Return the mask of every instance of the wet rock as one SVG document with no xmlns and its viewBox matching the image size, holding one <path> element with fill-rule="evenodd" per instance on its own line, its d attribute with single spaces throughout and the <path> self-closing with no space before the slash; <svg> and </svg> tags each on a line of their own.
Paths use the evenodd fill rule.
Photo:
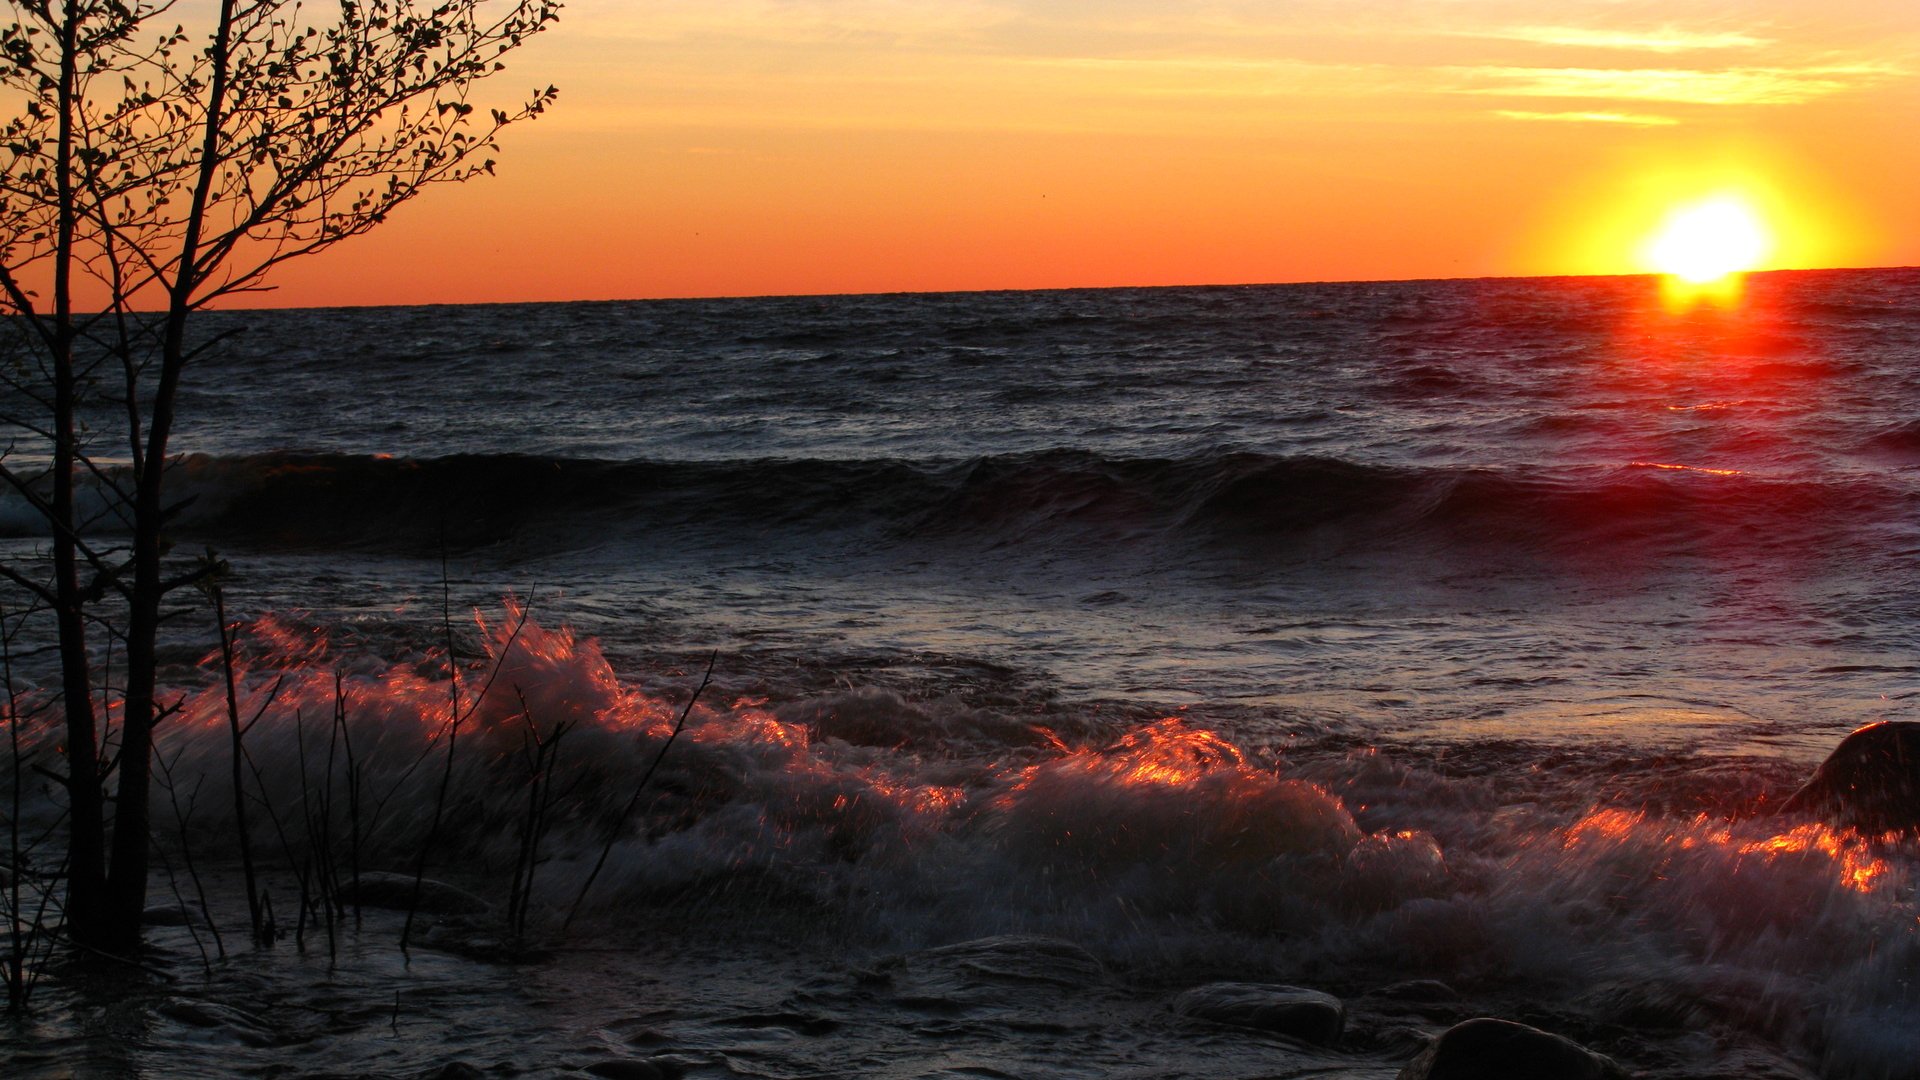
<svg viewBox="0 0 1920 1080">
<path fill-rule="evenodd" d="M 1460 1023 L 1444 1032 L 1399 1073 L 1400 1080 L 1626 1080 L 1626 1073 L 1612 1060 L 1565 1038 L 1522 1024 L 1491 1018 L 1477 1018 Z"/>
<path fill-rule="evenodd" d="M 990 1014 L 1003 1017 L 1019 1014 L 1024 1020 L 1045 1022 L 1062 1006 L 1063 991 L 1077 991 L 1106 984 L 1108 976 L 1100 962 L 1079 946 L 1058 939 L 1029 935 L 1001 935 L 884 958 L 872 972 L 855 972 L 854 979 L 869 992 L 883 996 L 893 1006 L 943 1023 L 959 1017 Z"/>
<path fill-rule="evenodd" d="M 1375 992 L 1375 996 L 1391 1000 L 1422 1004 L 1453 1002 L 1459 1000 L 1459 994 L 1449 985 L 1441 981 L 1429 979 L 1415 979 L 1392 984 Z"/>
<path fill-rule="evenodd" d="M 1041 936 L 1013 934 L 989 937 L 926 951 L 922 956 L 939 963 L 975 973 L 1008 980 L 1047 983 L 1076 987 L 1086 986 L 1105 980 L 1104 966 L 1087 951 L 1069 942 Z"/>
<path fill-rule="evenodd" d="M 406 910 L 413 896 L 414 880 L 413 875 L 385 872 L 361 872 L 357 883 L 351 879 L 343 882 L 342 899 L 349 904 L 357 903 L 363 906 Z M 430 914 L 480 915 L 489 912 L 492 906 L 479 896 L 456 886 L 429 878 L 421 879 L 417 911 Z"/>
<path fill-rule="evenodd" d="M 1920 722 L 1880 722 L 1863 727 L 1846 737 L 1818 768 L 1809 782 L 1783 804 L 1780 812 L 1811 814 L 1870 833 L 1920 830 Z"/>
<path fill-rule="evenodd" d="M 420 1080 L 482 1080 L 487 1074 L 479 1068 L 462 1061 L 454 1061 L 420 1074 Z"/>
<path fill-rule="evenodd" d="M 1177 996 L 1171 1004 L 1174 1011 L 1183 1016 L 1289 1036 L 1322 1046 L 1337 1042 L 1345 1025 L 1345 1010 L 1341 1000 L 1323 992 L 1288 985 L 1221 982 L 1193 988 Z"/>
</svg>

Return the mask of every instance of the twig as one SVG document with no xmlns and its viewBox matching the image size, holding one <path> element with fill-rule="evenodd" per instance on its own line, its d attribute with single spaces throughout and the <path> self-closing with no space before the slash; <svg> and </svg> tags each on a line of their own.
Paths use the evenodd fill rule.
<svg viewBox="0 0 1920 1080">
<path fill-rule="evenodd" d="M 570 927 L 610 855 L 613 848 L 651 779 L 669 749 L 684 728 L 691 711 L 701 694 L 710 683 L 718 653 L 716 649 L 710 656 L 705 674 L 680 715 L 672 731 L 660 747 L 646 771 L 642 775 L 625 807 L 609 833 L 598 859 L 582 886 L 561 927 L 563 933 Z"/>
<path fill-rule="evenodd" d="M 249 751 L 243 747 L 242 754 L 260 792 L 258 800 L 267 813 L 279 840 L 282 852 L 287 861 L 289 870 L 298 875 L 300 866 L 295 859 L 286 831 L 271 799 L 267 797 L 267 787 L 262 772 Z M 273 921 L 270 901 L 265 899 L 263 890 L 263 925 L 270 925 Z M 266 936 L 271 939 L 277 935 L 269 931 Z"/>
<path fill-rule="evenodd" d="M 539 861 L 539 846 L 547 827 L 547 819 L 553 797 L 553 773 L 557 766 L 561 740 L 573 727 L 573 721 L 557 721 L 552 731 L 543 740 L 523 691 L 516 685 L 515 692 L 520 702 L 527 732 L 523 740 L 531 745 L 527 815 L 522 827 L 521 843 L 510 888 L 508 911 L 509 928 L 516 937 L 524 936 L 529 915 L 535 875 Z"/>
<path fill-rule="evenodd" d="M 234 639 L 227 625 L 224 606 L 224 593 L 217 574 L 212 574 L 206 579 L 207 591 L 214 605 L 219 636 L 231 746 L 230 767 L 233 790 L 235 831 L 239 847 L 252 936 L 256 946 L 263 943 L 263 918 L 247 820 L 242 764 L 244 735 L 252 723 L 242 726 L 238 701 Z M 277 694 L 280 685 L 277 681 L 267 700 L 268 705 Z M 216 558 L 210 548 L 205 558 L 210 565 Z"/>
<path fill-rule="evenodd" d="M 321 899 L 325 913 L 329 960 L 330 964 L 337 962 L 336 922 L 343 913 L 339 900 L 339 887 L 333 853 L 332 816 L 334 773 L 339 727 L 337 722 L 330 726 L 324 783 L 320 794 L 317 827 L 310 821 L 309 834 L 317 832 L 316 842 L 320 864 Z"/>
<path fill-rule="evenodd" d="M 308 765 L 304 747 L 303 718 L 301 710 L 295 710 L 296 758 L 300 775 L 302 823 L 307 832 L 307 850 L 299 871 L 299 913 L 296 924 L 296 948 L 303 951 L 305 930 L 312 907 L 311 874 L 313 867 L 313 820 L 310 808 Z"/>
<path fill-rule="evenodd" d="M 210 910 L 203 884 L 192 856 L 189 835 L 192 812 L 197 805 L 197 796 L 202 778 L 197 778 L 194 792 L 190 794 L 187 811 L 182 812 L 170 763 L 162 753 L 154 756 L 155 763 L 159 765 L 179 832 L 184 863 L 195 888 L 202 915 L 214 937 L 220 958 L 225 959 L 224 941 Z M 173 889 L 184 908 L 185 901 L 179 898 L 177 884 Z M 153 846 L 165 857 L 164 851 L 157 842 Z M 172 869 L 170 864 L 166 867 L 171 878 Z"/>
<path fill-rule="evenodd" d="M 428 834 L 421 846 L 416 863 L 414 879 L 400 941 L 403 954 L 407 951 L 422 889 L 426 864 L 439 833 L 444 817 L 445 803 L 451 786 L 460 725 L 477 711 L 486 697 L 528 620 L 531 610 L 531 595 L 508 639 L 504 644 L 478 694 L 463 711 L 459 688 L 458 665 L 452 628 L 450 580 L 443 542 L 442 549 L 443 622 L 449 672 L 450 714 L 446 761 L 439 787 Z"/>
<path fill-rule="evenodd" d="M 194 926 L 184 898 L 180 891 L 177 878 L 170 858 L 155 836 L 150 833 L 149 839 L 154 851 L 158 854 L 172 894 L 181 911 L 186 914 L 185 925 L 198 951 L 205 974 L 210 977 L 212 973 L 212 964 L 204 943 L 198 931 Z"/>
<path fill-rule="evenodd" d="M 350 832 L 350 870 L 352 875 L 354 915 L 356 930 L 361 924 L 360 877 L 361 858 L 360 777 L 351 741 L 343 682 L 337 669 L 334 674 L 335 700 L 335 722 L 338 727 L 346 758 Z"/>
<path fill-rule="evenodd" d="M 452 780 L 459 727 L 463 717 L 459 688 L 458 665 L 451 619 L 450 577 L 443 533 L 441 548 L 443 607 L 442 614 L 449 678 L 450 708 L 446 762 L 437 795 L 429 831 L 419 850 L 414 879 L 400 941 L 402 952 L 406 954 L 421 892 L 426 863 L 441 826 L 445 802 Z"/>
<path fill-rule="evenodd" d="M 12 668 L 12 635 L 5 630 L 4 613 L 0 611 L 0 671 L 4 676 L 12 787 L 12 806 L 9 821 L 9 902 L 8 906 L 9 944 L 6 972 L 9 1011 L 24 1011 L 30 996 L 26 959 L 33 946 L 33 936 L 42 928 L 37 918 L 30 929 L 23 927 L 21 893 L 22 880 L 25 875 L 25 856 L 20 833 L 22 791 L 24 776 L 20 741 L 18 699 Z"/>
</svg>

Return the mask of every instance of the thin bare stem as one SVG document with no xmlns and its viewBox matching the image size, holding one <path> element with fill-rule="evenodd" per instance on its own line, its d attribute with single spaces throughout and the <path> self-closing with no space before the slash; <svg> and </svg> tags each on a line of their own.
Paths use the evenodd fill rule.
<svg viewBox="0 0 1920 1080">
<path fill-rule="evenodd" d="M 214 938 L 217 950 L 222 960 L 226 955 L 223 938 L 213 917 L 204 886 L 192 856 L 190 830 L 192 813 L 196 805 L 200 778 L 196 778 L 195 788 L 184 811 L 180 804 L 171 763 L 161 754 L 156 754 L 155 763 L 161 768 L 163 784 L 167 791 L 180 841 L 183 861 L 195 889 L 201 914 Z M 176 884 L 174 890 L 178 901 L 178 889 Z M 169 864 L 168 873 L 172 872 Z"/>
<path fill-rule="evenodd" d="M 241 724 L 238 700 L 234 636 L 227 622 L 223 589 L 217 574 L 207 578 L 207 592 L 213 604 L 220 644 L 220 654 L 230 739 L 229 769 L 232 788 L 235 838 L 239 849 L 252 938 L 256 946 L 262 944 L 263 919 L 248 822 L 242 765 L 244 754 L 243 743 L 245 732 Z M 205 558 L 210 564 L 217 560 L 210 548 Z"/>
<path fill-rule="evenodd" d="M 656 771 L 673 743 L 681 733 L 696 702 L 710 683 L 717 657 L 717 649 L 710 656 L 703 678 L 692 694 L 667 739 L 662 743 L 648 767 L 639 780 L 631 796 L 610 830 L 598 858 L 570 908 L 561 928 L 563 933 L 569 928 L 580 910 L 588 894 L 611 854 L 613 848 Z"/>
</svg>

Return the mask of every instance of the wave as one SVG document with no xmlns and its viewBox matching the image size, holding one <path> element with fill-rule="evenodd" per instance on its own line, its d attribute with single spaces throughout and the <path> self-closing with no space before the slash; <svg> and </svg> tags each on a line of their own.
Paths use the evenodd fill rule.
<svg viewBox="0 0 1920 1080">
<path fill-rule="evenodd" d="M 1886 429 L 1865 440 L 1858 449 L 1863 453 L 1912 459 L 1920 455 L 1920 419 Z"/>
<path fill-rule="evenodd" d="M 1126 457 L 1058 450 L 953 461 L 898 458 L 616 461 L 503 454 L 417 458 L 285 453 L 234 457 L 188 456 L 177 461 L 171 491 L 184 502 L 175 527 L 185 535 L 289 549 L 434 550 L 510 543 L 564 550 L 639 537 L 696 536 L 704 543 L 791 545 L 851 534 L 890 543 L 970 543 L 995 550 L 1011 546 L 1076 547 L 1095 542 L 1159 553 L 1172 544 L 1277 553 L 1295 548 L 1584 549 L 1630 545 L 1676 551 L 1734 542 L 1741 548 L 1874 543 L 1912 527 L 1917 492 L 1888 478 L 1859 474 L 1788 480 L 1651 460 L 1610 467 L 1511 469 L 1379 465 L 1332 458 L 1221 451 L 1176 458 Z M 16 497 L 0 501 L 0 533 L 27 537 L 45 529 Z"/>
<path fill-rule="evenodd" d="M 1470 987 L 1510 986 L 1550 1008 L 1635 1030 L 1675 1028 L 1783 1041 L 1839 1077 L 1909 1076 L 1910 1046 L 1860 1042 L 1877 1016 L 1904 1030 L 1915 1011 L 1908 975 L 1920 954 L 1910 900 L 1919 863 L 1911 838 L 1868 837 L 1803 819 L 1768 816 L 1715 793 L 1726 779 L 1701 760 L 1613 762 L 1581 781 L 1581 765 L 1483 748 L 1485 770 L 1452 761 L 1450 772 L 1381 750 L 1259 751 L 1183 716 L 1141 721 L 908 699 L 872 687 L 772 702 L 761 679 L 725 674 L 703 698 L 685 669 L 636 682 L 589 639 L 544 627 L 510 606 L 505 619 L 480 625 L 455 751 L 443 654 L 403 647 L 390 656 L 336 652 L 322 627 L 263 619 L 243 628 L 242 712 L 266 717 L 247 739 L 260 806 L 249 842 L 273 864 L 406 869 L 431 835 L 443 866 L 462 868 L 484 903 L 506 901 L 519 867 L 533 859 L 535 926 L 557 925 L 605 858 L 588 918 L 639 926 L 655 911 L 808 914 L 914 938 L 1043 931 L 1107 945 L 1162 970 L 1227 962 L 1385 979 L 1430 978 Z M 224 687 L 190 689 L 164 734 L 170 782 L 191 782 L 199 813 L 160 843 L 230 860 L 237 846 Z M 1665 814 L 1607 786 L 1620 771 L 1637 772 L 1679 809 Z M 1791 790 L 1776 762 L 1740 761 L 1738 786 Z M 298 801 L 328 807 L 290 842 L 268 826 Z M 546 818 L 533 819 L 541 768 L 559 795 Z M 36 827 L 59 816 L 57 800 L 39 793 L 29 808 Z M 58 730 L 32 727 L 29 745 L 58 743 Z M 528 757 L 529 737 L 554 748 L 552 757 Z M 155 822 L 176 821 L 156 791 Z"/>
</svg>

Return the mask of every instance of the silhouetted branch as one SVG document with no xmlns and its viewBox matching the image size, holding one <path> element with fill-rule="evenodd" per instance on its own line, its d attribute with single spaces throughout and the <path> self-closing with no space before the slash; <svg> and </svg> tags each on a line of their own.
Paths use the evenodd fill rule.
<svg viewBox="0 0 1920 1080">
<path fill-rule="evenodd" d="M 693 707 L 710 682 L 717 657 L 716 649 L 710 656 L 703 678 L 692 694 L 668 737 L 662 744 L 637 784 L 630 798 L 609 832 L 599 856 L 574 901 L 562 925 L 563 932 L 570 927 L 602 869 L 607 861 L 615 844 L 668 750 L 682 731 Z"/>
</svg>

